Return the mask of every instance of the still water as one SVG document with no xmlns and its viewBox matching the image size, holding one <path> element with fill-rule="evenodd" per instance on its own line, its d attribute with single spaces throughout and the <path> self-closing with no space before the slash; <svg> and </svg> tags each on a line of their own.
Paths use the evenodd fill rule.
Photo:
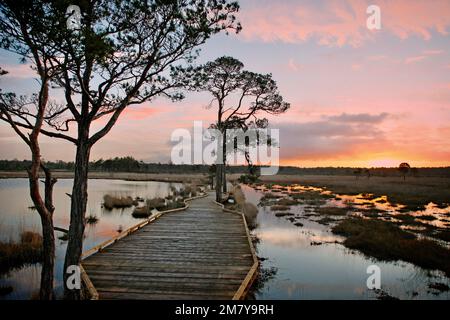
<svg viewBox="0 0 450 320">
<path fill-rule="evenodd" d="M 181 184 L 173 183 L 113 180 L 91 179 L 88 186 L 88 193 L 87 216 L 92 215 L 99 219 L 96 224 L 86 225 L 84 244 L 85 251 L 117 234 L 120 229 L 124 230 L 141 221 L 132 217 L 132 208 L 107 210 L 102 208 L 103 196 L 106 194 L 123 197 L 128 196 L 145 198 L 164 197 L 170 194 L 170 187 L 180 188 Z M 41 232 L 40 221 L 37 212 L 31 209 L 32 205 L 29 195 L 28 179 L 0 179 L 0 241 L 20 241 L 20 234 L 24 231 L 30 231 Z M 38 293 L 41 267 L 38 263 L 0 275 L 0 287 L 7 286 L 13 286 L 13 292 L 5 296 L 0 296 L 0 299 L 29 299 Z M 68 229 L 70 217 L 70 199 L 65 193 L 71 193 L 73 179 L 60 179 L 55 186 L 54 195 L 55 206 L 54 225 L 63 228 Z M 55 234 L 56 242 L 56 254 L 55 287 L 56 295 L 60 297 L 62 293 L 62 271 L 67 241 L 57 239 L 64 234 L 56 230 Z"/>
<path fill-rule="evenodd" d="M 445 283 L 450 286 L 450 279 L 440 272 L 431 272 L 404 262 L 384 262 L 367 257 L 357 252 L 349 250 L 335 241 L 341 242 L 343 238 L 332 234 L 329 226 L 325 226 L 306 218 L 307 214 L 303 206 L 296 206 L 291 209 L 303 226 L 299 227 L 282 217 L 276 217 L 269 207 L 259 207 L 259 212 L 257 218 L 257 226 L 252 233 L 260 240 L 256 245 L 258 257 L 263 258 L 262 265 L 264 271 L 272 274 L 255 293 L 256 299 L 376 299 L 378 295 L 372 290 L 368 290 L 366 282 L 368 277 L 367 268 L 375 264 L 381 269 L 381 289 L 392 297 L 403 299 L 450 299 L 449 292 L 440 292 L 430 289 L 428 285 L 435 282 Z M 263 193 L 246 186 L 242 188 L 248 201 L 257 205 Z"/>
<path fill-rule="evenodd" d="M 306 218 L 304 206 L 295 206 L 294 212 L 303 226 L 299 227 L 282 217 L 277 217 L 266 207 L 260 207 L 257 219 L 258 227 L 251 232 L 258 237 L 259 241 L 256 245 L 258 256 L 264 259 L 262 263 L 263 270 L 274 272 L 255 293 L 256 299 L 375 299 L 378 295 L 366 286 L 368 266 L 375 264 L 381 269 L 381 289 L 393 297 L 404 299 L 450 299 L 449 292 L 440 293 L 430 289 L 428 285 L 435 282 L 450 284 L 449 279 L 439 272 L 430 272 L 405 262 L 388 263 L 369 258 L 349 250 L 336 242 L 344 239 L 331 233 L 329 227 Z M 101 205 L 104 194 L 146 198 L 163 197 L 169 194 L 171 184 L 178 189 L 182 185 L 159 182 L 141 182 L 114 180 L 90 180 L 87 215 L 94 215 L 100 219 L 95 225 L 87 225 L 84 246 L 85 251 L 117 234 L 118 230 L 126 228 L 140 222 L 131 216 L 132 208 L 105 210 Z M 0 179 L 0 241 L 18 241 L 22 231 L 40 231 L 40 221 L 37 213 L 28 207 L 33 206 L 28 196 L 28 179 Z M 13 292 L 0 299 L 31 299 L 39 290 L 40 264 L 25 267 L 0 276 L 0 286 L 13 286 Z M 55 226 L 68 228 L 70 200 L 66 193 L 71 193 L 72 179 L 60 179 L 55 188 Z M 57 238 L 55 285 L 57 296 L 62 295 L 62 271 L 66 242 Z M 243 190 L 248 201 L 258 204 L 263 193 L 243 185 Z M 56 232 L 56 238 L 63 235 Z"/>
</svg>

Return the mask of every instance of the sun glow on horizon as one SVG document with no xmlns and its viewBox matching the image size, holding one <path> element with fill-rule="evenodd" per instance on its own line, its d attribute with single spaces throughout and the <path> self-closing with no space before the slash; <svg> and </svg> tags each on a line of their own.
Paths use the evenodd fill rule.
<svg viewBox="0 0 450 320">
<path fill-rule="evenodd" d="M 402 161 L 398 159 L 381 158 L 379 159 L 369 160 L 368 163 L 368 167 L 380 168 L 385 167 L 385 168 L 392 167 L 398 167 L 398 166 Z"/>
</svg>

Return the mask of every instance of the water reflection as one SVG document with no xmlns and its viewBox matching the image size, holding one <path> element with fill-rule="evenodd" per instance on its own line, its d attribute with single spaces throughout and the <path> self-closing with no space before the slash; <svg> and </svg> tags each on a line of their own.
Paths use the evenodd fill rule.
<svg viewBox="0 0 450 320">
<path fill-rule="evenodd" d="M 101 205 L 105 194 L 124 197 L 128 196 L 145 198 L 164 197 L 170 194 L 170 187 L 180 188 L 181 184 L 176 183 L 132 181 L 93 179 L 89 181 L 87 212 L 86 215 L 96 216 L 99 220 L 94 224 L 87 224 L 85 233 L 84 250 L 87 250 L 117 234 L 120 229 L 124 230 L 141 221 L 132 217 L 133 208 L 106 210 Z M 39 232 L 41 231 L 39 216 L 32 208 L 32 203 L 29 197 L 28 179 L 0 179 L 0 241 L 19 241 L 21 232 L 29 230 Z M 0 275 L 0 286 L 13 286 L 13 292 L 6 296 L 0 297 L 0 299 L 29 299 L 38 292 L 41 266 L 37 264 L 12 271 L 7 274 Z M 73 179 L 60 179 L 55 186 L 54 195 L 54 203 L 56 208 L 53 225 L 67 229 L 69 224 L 70 216 L 70 198 L 65 194 L 71 192 Z M 55 289 L 57 297 L 62 295 L 62 270 L 67 241 L 59 239 L 64 233 L 55 231 L 56 243 Z"/>
<path fill-rule="evenodd" d="M 260 239 L 256 245 L 259 257 L 267 258 L 262 261 L 263 268 L 277 268 L 276 274 L 265 282 L 254 295 L 258 299 L 375 299 L 378 295 L 373 291 L 367 289 L 366 282 L 368 275 L 366 271 L 368 266 L 376 264 L 380 267 L 382 278 L 382 289 L 392 296 L 402 299 L 449 299 L 449 292 L 439 293 L 430 291 L 428 285 L 433 282 L 441 282 L 449 284 L 449 279 L 440 272 L 434 272 L 424 270 L 409 263 L 401 262 L 383 262 L 365 256 L 359 253 L 346 249 L 343 245 L 339 244 L 343 239 L 331 233 L 328 226 L 321 225 L 309 217 L 304 205 L 291 207 L 290 212 L 294 213 L 295 221 L 300 221 L 304 226 L 298 227 L 283 217 L 277 217 L 266 207 L 260 207 L 257 219 L 257 228 L 252 232 Z M 257 190 L 246 186 L 242 187 L 248 201 L 257 204 L 267 189 L 261 187 Z M 367 201 L 357 196 L 338 196 L 342 199 L 331 199 L 342 204 L 345 200 L 357 203 Z M 291 192 L 294 190 L 279 189 L 275 186 L 269 192 Z M 301 192 L 308 188 L 297 186 L 295 192 Z M 323 192 L 318 187 L 314 191 Z M 381 201 L 383 205 L 389 205 Z"/>
</svg>

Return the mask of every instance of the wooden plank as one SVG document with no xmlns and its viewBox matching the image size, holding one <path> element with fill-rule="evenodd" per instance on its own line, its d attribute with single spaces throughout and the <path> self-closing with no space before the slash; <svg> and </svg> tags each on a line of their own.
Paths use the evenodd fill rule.
<svg viewBox="0 0 450 320">
<path fill-rule="evenodd" d="M 169 270 L 174 271 L 178 270 L 190 272 L 190 271 L 195 272 L 199 270 L 204 270 L 212 272 L 225 271 L 241 271 L 247 273 L 249 269 L 248 266 L 235 266 L 237 265 L 228 266 L 218 265 L 214 266 L 210 265 L 206 268 L 205 268 L 204 264 L 193 265 L 187 266 L 181 266 L 173 264 L 164 263 L 144 262 L 140 261 L 134 262 L 127 260 L 118 261 L 116 264 L 112 264 L 108 261 L 99 260 L 101 261 L 82 262 L 86 269 L 93 268 L 100 268 L 108 271 L 108 267 L 123 268 L 142 268 L 156 270 Z"/>
<path fill-rule="evenodd" d="M 117 280 L 109 278 L 104 279 L 95 279 L 91 280 L 96 284 L 97 291 L 107 290 L 109 291 L 118 288 L 125 288 L 129 290 L 146 290 L 150 291 L 157 290 L 169 292 L 173 290 L 184 291 L 188 292 L 191 291 L 196 291 L 206 293 L 214 292 L 215 293 L 235 291 L 239 288 L 239 283 L 235 284 L 221 284 L 216 282 L 208 283 L 182 282 L 175 283 L 171 282 L 152 282 L 143 281 Z"/>
<path fill-rule="evenodd" d="M 191 299 L 197 297 L 203 297 L 208 296 L 214 297 L 227 296 L 228 300 L 234 293 L 234 291 L 211 292 L 205 293 L 203 292 L 193 291 L 187 294 L 186 291 L 178 290 L 175 289 L 171 291 L 167 291 L 154 289 L 151 290 L 147 289 L 141 289 L 133 288 L 135 289 L 121 288 L 111 288 L 107 289 L 99 288 L 100 295 L 108 292 L 120 294 L 151 294 L 164 296 L 173 295 L 182 295 L 186 296 L 187 295 L 193 298 L 189 298 L 185 297 L 184 299 Z"/>
<path fill-rule="evenodd" d="M 177 211 L 169 214 L 159 215 L 151 221 L 145 221 L 127 230 L 127 234 L 122 234 L 90 250 L 91 255 L 82 261 L 91 282 L 95 287 L 101 299 L 201 299 L 212 298 L 229 299 L 244 295 L 248 286 L 255 274 L 255 266 L 254 251 L 249 238 L 248 228 L 242 214 L 230 213 L 215 205 L 210 196 L 189 203 L 185 211 Z"/>
<path fill-rule="evenodd" d="M 151 277 L 160 277 L 183 278 L 189 278 L 212 279 L 237 279 L 242 280 L 248 272 L 231 272 L 221 273 L 217 272 L 211 273 L 202 273 L 200 270 L 198 273 L 186 272 L 158 272 L 132 269 L 122 270 L 124 269 L 109 270 L 89 269 L 89 275 L 117 275 L 119 276 L 132 274 L 136 276 Z"/>
<path fill-rule="evenodd" d="M 169 293 L 171 294 L 165 293 L 141 293 L 129 292 L 123 293 L 121 292 L 103 291 L 101 293 L 101 299 L 110 300 L 225 300 L 230 299 L 230 295 L 222 295 L 224 296 L 216 295 L 216 296 L 201 294 L 203 295 L 194 295 L 191 293 Z"/>
</svg>

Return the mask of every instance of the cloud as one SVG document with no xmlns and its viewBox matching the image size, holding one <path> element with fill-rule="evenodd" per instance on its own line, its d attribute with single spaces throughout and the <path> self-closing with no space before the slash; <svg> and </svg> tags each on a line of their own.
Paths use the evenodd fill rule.
<svg viewBox="0 0 450 320">
<path fill-rule="evenodd" d="M 372 115 L 367 113 L 351 114 L 343 113 L 339 115 L 335 116 L 326 116 L 326 119 L 337 122 L 348 123 L 370 123 L 374 124 L 376 123 L 380 123 L 386 119 L 389 115 L 389 114 L 385 112 L 377 115 Z"/>
<path fill-rule="evenodd" d="M 312 0 L 275 2 L 266 0 L 248 0 L 240 16 L 243 26 L 242 36 L 248 40 L 257 40 L 265 42 L 272 42 L 301 43 L 312 39 L 321 45 L 334 46 L 350 45 L 356 47 L 361 45 L 368 40 L 374 39 L 377 34 L 388 32 L 403 40 L 414 35 L 426 40 L 431 39 L 433 31 L 447 36 L 450 25 L 450 15 L 442 13 L 450 11 L 450 2 L 446 0 L 436 0 L 431 2 L 427 0 L 380 0 L 376 3 L 381 9 L 382 31 L 371 31 L 366 28 L 367 15 L 366 10 L 372 1 L 364 0 L 357 0 L 343 1 L 339 0 L 321 1 Z"/>
<path fill-rule="evenodd" d="M 128 119 L 131 120 L 142 120 L 147 118 L 152 117 L 163 112 L 164 112 L 164 106 L 151 106 L 150 103 L 144 103 L 144 104 L 137 106 L 131 106 L 125 109 L 123 112 L 122 117 L 121 115 L 122 120 Z"/>
<path fill-rule="evenodd" d="M 323 120 L 300 123 L 280 123 L 271 127 L 280 129 L 280 155 L 283 160 L 297 159 L 310 160 L 335 160 L 343 157 L 347 159 L 358 153 L 369 148 L 374 151 L 385 148 L 388 143 L 385 137 L 385 132 L 379 128 L 379 125 L 388 118 L 389 113 L 382 113 L 374 115 L 364 113 L 358 114 L 351 114 L 344 113 L 334 116 L 322 116 Z"/>
<path fill-rule="evenodd" d="M 420 62 L 426 59 L 427 57 L 422 55 L 421 56 L 417 56 L 407 57 L 404 62 L 406 64 L 412 64 Z"/>
<path fill-rule="evenodd" d="M 289 123 L 278 126 L 280 130 L 280 155 L 283 160 L 297 159 L 318 160 L 335 160 L 344 157 L 348 159 L 358 152 L 360 149 L 369 147 L 373 149 L 385 142 L 384 133 L 372 124 L 367 125 L 338 123 L 326 121 L 315 121 L 317 122 L 299 123 Z"/>
<path fill-rule="evenodd" d="M 423 53 L 425 55 L 429 55 L 427 56 L 434 55 L 439 55 L 445 52 L 442 50 L 424 50 Z"/>
</svg>

